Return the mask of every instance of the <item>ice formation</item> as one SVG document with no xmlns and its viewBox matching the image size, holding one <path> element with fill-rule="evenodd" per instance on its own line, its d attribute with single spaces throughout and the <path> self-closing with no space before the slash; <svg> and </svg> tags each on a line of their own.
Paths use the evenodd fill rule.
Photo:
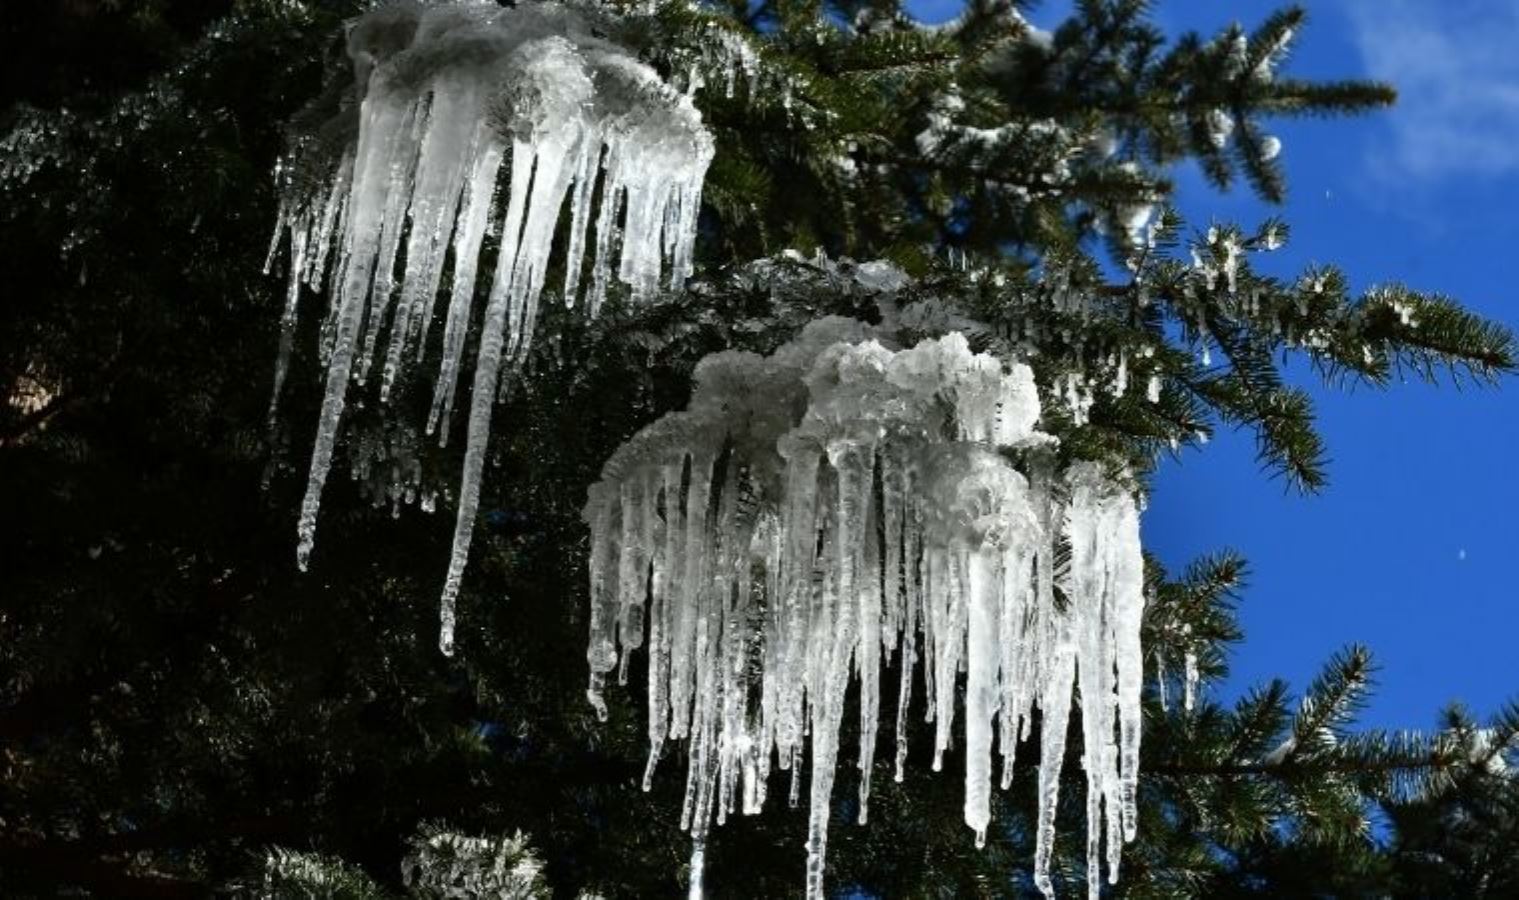
<svg viewBox="0 0 1519 900">
<path fill-rule="evenodd" d="M 1216 108 L 1209 111 L 1207 115 L 1207 126 L 1210 143 L 1217 149 L 1221 149 L 1226 146 L 1235 128 L 1234 118 L 1226 111 L 1222 109 Z"/>
<path fill-rule="evenodd" d="M 292 261 L 274 395 L 285 377 L 302 284 L 331 294 L 322 340 L 327 369 L 325 394 L 299 524 L 298 562 L 305 566 L 351 380 L 362 384 L 377 367 L 379 400 L 386 402 L 424 357 L 441 354 L 424 428 L 446 443 L 466 346 L 478 336 L 454 544 L 443 593 L 441 646 L 451 652 L 453 605 L 468 550 L 500 372 L 522 358 L 530 343 L 562 209 L 569 200 L 569 225 L 560 261 L 566 302 L 583 293 L 586 313 L 595 315 L 615 274 L 636 300 L 656 290 L 663 276 L 678 286 L 690 273 L 701 187 L 714 146 L 689 98 L 663 84 L 655 72 L 617 46 L 595 36 L 583 12 L 550 3 L 505 8 L 476 3 L 384 5 L 352 22 L 346 38 L 356 84 L 349 145 L 321 172 L 292 178 L 281 205 L 275 247 L 288 231 Z M 472 312 L 478 274 L 488 246 L 496 247 L 487 303 L 478 325 Z M 439 336 L 433 333 L 434 301 L 441 288 L 449 294 Z"/>
<path fill-rule="evenodd" d="M 685 739 L 690 747 L 682 821 L 693 837 L 691 889 L 696 896 L 710 821 L 761 809 L 772 764 L 791 771 L 791 802 L 798 798 L 805 742 L 812 746 L 806 894 L 822 897 L 826 842 L 847 685 L 859 680 L 859 820 L 866 821 L 885 668 L 897 656 L 895 770 L 902 779 L 915 668 L 921 660 L 928 719 L 935 726 L 935 770 L 951 744 L 960 672 L 964 672 L 965 822 L 984 842 L 992 781 L 1010 785 L 1017 742 L 1030 736 L 1036 706 L 1041 711 L 1035 879 L 1047 896 L 1059 779 L 1075 685 L 1079 683 L 1087 795 L 1089 889 L 1096 897 L 1103 868 L 1116 880 L 1121 844 L 1133 836 L 1140 732 L 1142 568 L 1135 497 L 1094 463 L 1077 463 L 1057 474 L 1051 438 L 1034 430 L 1041 408 L 1031 371 L 970 350 L 959 332 L 894 351 L 884 330 L 833 317 L 813 323 L 770 357 L 729 351 L 701 361 L 690 406 L 656 421 L 618 449 L 589 493 L 585 516 L 591 528 L 589 700 L 605 716 L 604 685 L 611 672 L 625 683 L 631 650 L 648 646 L 648 789 L 666 740 Z M 1057 563 L 1057 546 L 1068 551 L 1068 564 Z M 1000 450 L 1021 457 L 1026 474 Z M 1003 766 L 994 775 L 994 744 Z"/>
</svg>

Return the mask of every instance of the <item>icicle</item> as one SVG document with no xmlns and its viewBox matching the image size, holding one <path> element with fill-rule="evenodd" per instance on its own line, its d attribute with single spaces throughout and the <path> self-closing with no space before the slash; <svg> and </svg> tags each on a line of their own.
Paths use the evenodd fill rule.
<svg viewBox="0 0 1519 900">
<path fill-rule="evenodd" d="M 298 278 L 292 277 L 289 282 L 284 310 L 281 319 L 281 330 L 278 353 L 268 413 L 269 421 L 272 427 L 276 419 L 278 403 L 287 373 L 289 358 L 292 349 L 296 323 L 301 282 Z M 303 222 L 296 222 L 291 224 L 291 259 L 290 264 L 292 272 L 300 272 L 304 265 L 308 236 L 308 231 Z"/>
<path fill-rule="evenodd" d="M 1235 128 L 1234 118 L 1226 111 L 1220 108 L 1215 108 L 1207 112 L 1206 123 L 1209 140 L 1213 147 L 1220 150 L 1226 146 Z"/>
<path fill-rule="evenodd" d="M 1193 710 L 1200 677 L 1196 652 L 1189 648 L 1184 653 L 1183 702 L 1184 709 L 1189 712 Z"/>
<path fill-rule="evenodd" d="M 1165 660 L 1161 653 L 1157 650 L 1154 655 L 1156 667 L 1156 679 L 1159 703 L 1162 711 L 1169 711 L 1168 687 L 1167 683 L 1168 677 Z"/>
<path fill-rule="evenodd" d="M 1062 617 L 1050 636 L 1055 644 L 1045 662 L 1039 700 L 1041 716 L 1041 742 L 1038 774 L 1034 876 L 1035 886 L 1047 897 L 1054 897 L 1053 884 L 1049 874 L 1053 853 L 1055 819 L 1058 800 L 1060 772 L 1063 766 L 1075 667 L 1069 625 Z"/>
<path fill-rule="evenodd" d="M 822 319 L 770 357 L 728 351 L 701 361 L 690 405 L 635 434 L 608 462 L 584 509 L 591 532 L 591 700 L 599 709 L 605 674 L 643 640 L 650 647 L 650 777 L 666 738 L 686 738 L 690 749 L 681 822 L 693 839 L 692 884 L 696 886 L 709 823 L 736 808 L 758 812 L 771 753 L 791 772 L 791 802 L 799 801 L 803 745 L 811 745 L 805 893 L 823 897 L 827 839 L 845 696 L 851 677 L 860 679 L 860 822 L 866 820 L 880 704 L 882 654 L 895 649 L 900 660 L 895 777 L 902 778 L 913 676 L 921 657 L 927 709 L 935 728 L 936 767 L 954 737 L 958 681 L 964 672 L 965 821 L 982 844 L 989 827 L 994 752 L 1001 752 L 1003 786 L 1010 784 L 1017 742 L 1030 733 L 1036 705 L 1042 715 L 1035 879 L 1047 894 L 1058 786 L 1071 707 L 1080 684 L 1092 879 L 1116 878 L 1120 846 L 1134 836 L 1140 719 L 1142 573 L 1135 499 L 1093 463 L 1077 464 L 1057 483 L 1050 438 L 1034 431 L 1042 407 L 1029 369 L 972 352 L 958 332 L 896 352 L 880 342 L 890 334 L 846 319 Z M 644 594 L 643 548 L 663 546 L 650 564 L 648 639 L 613 621 L 630 596 Z M 1071 562 L 1061 586 L 1069 603 L 1055 606 L 1057 538 L 1070 546 Z M 657 485 L 663 485 L 664 543 L 651 537 Z M 1025 477 L 996 448 L 1023 447 L 1032 461 Z"/>
<path fill-rule="evenodd" d="M 502 239 L 478 340 L 454 540 L 442 596 L 440 646 L 451 653 L 454 607 L 472 534 L 497 388 L 530 348 L 555 232 L 567 197 L 572 198 L 564 299 L 575 299 L 592 219 L 597 227 L 587 311 L 594 315 L 609 288 L 612 265 L 636 301 L 657 291 L 663 271 L 673 285 L 690 276 L 701 188 L 714 145 L 690 99 L 664 84 L 653 70 L 595 33 L 606 13 L 548 3 L 510 8 L 462 2 L 384 6 L 360 17 L 347 30 L 347 44 L 357 80 L 357 127 L 353 145 L 322 175 L 319 191 L 292 177 L 284 188 L 271 260 L 281 233 L 290 232 L 291 262 L 271 416 L 286 374 L 302 282 L 317 288 L 334 247 L 333 294 L 323 331 L 326 385 L 299 526 L 298 562 L 304 570 L 314 545 L 317 516 L 352 378 L 362 385 L 375 361 L 382 359 L 378 393 L 384 403 L 426 355 L 437 292 L 448 291 L 441 355 L 424 430 L 446 444 L 466 347 L 484 236 L 499 223 Z M 503 214 L 493 208 L 498 182 L 505 180 Z M 442 285 L 450 249 L 453 281 Z"/>
</svg>

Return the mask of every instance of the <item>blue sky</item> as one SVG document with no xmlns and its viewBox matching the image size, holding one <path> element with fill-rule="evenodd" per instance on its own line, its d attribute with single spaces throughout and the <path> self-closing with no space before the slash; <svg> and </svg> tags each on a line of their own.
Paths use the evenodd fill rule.
<svg viewBox="0 0 1519 900">
<path fill-rule="evenodd" d="M 1519 693 L 1519 590 L 1508 566 L 1519 564 L 1519 476 L 1519 379 L 1508 379 L 1501 390 L 1400 385 L 1388 390 L 1331 391 L 1309 380 L 1331 460 L 1329 488 L 1318 496 L 1300 496 L 1259 472 L 1250 433 L 1227 433 L 1161 471 L 1144 523 L 1146 546 L 1173 570 L 1204 552 L 1231 546 L 1249 557 L 1253 573 L 1240 610 L 1245 634 L 1228 683 L 1210 687 L 1227 700 L 1248 684 L 1279 676 L 1301 688 L 1334 650 L 1354 641 L 1369 645 L 1381 665 L 1378 690 L 1361 722 L 1376 727 L 1430 727 L 1440 706 L 1459 699 L 1483 715 Z M 1274 274 L 1289 275 L 1314 262 L 1340 265 L 1357 289 L 1394 281 L 1459 298 L 1470 308 L 1519 329 L 1519 59 L 1519 5 L 1481 0 L 1337 0 L 1307 4 L 1311 21 L 1295 42 L 1285 73 L 1312 78 L 1370 77 L 1394 83 L 1402 96 L 1396 109 L 1360 119 L 1279 121 L 1267 127 L 1281 138 L 1291 194 L 1284 208 L 1267 208 L 1243 188 L 1220 196 L 1190 167 L 1177 172 L 1179 207 L 1193 225 L 1232 220 L 1249 228 L 1270 214 L 1282 214 L 1293 227 L 1292 243 L 1257 266 Z M 1259 0 L 1160 0 L 1155 19 L 1170 34 L 1193 28 L 1209 34 L 1235 20 L 1250 28 L 1281 4 Z M 959 3 L 934 0 L 913 4 L 929 22 L 953 16 Z M 1029 16 L 1040 27 L 1053 27 L 1069 3 L 1045 2 Z"/>
</svg>

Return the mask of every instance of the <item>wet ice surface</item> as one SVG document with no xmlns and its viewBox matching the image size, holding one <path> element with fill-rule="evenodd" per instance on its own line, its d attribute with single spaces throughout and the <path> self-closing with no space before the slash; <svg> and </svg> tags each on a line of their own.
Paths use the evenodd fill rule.
<svg viewBox="0 0 1519 900">
<path fill-rule="evenodd" d="M 1034 431 L 1041 406 L 1030 369 L 972 352 L 959 332 L 894 351 L 880 328 L 833 317 L 815 322 L 770 357 L 740 352 L 716 353 L 699 364 L 692 403 L 644 428 L 612 456 L 585 509 L 591 531 L 590 702 L 604 715 L 606 678 L 626 679 L 629 652 L 648 646 L 649 785 L 667 739 L 686 739 L 689 755 L 682 823 L 693 834 L 692 889 L 698 893 L 708 827 L 733 812 L 758 813 L 766 797 L 770 766 L 799 767 L 811 742 L 807 893 L 823 897 L 827 833 L 847 683 L 860 681 L 859 821 L 867 820 L 884 666 L 898 656 L 896 775 L 902 778 L 915 673 L 921 668 L 927 719 L 935 725 L 935 770 L 951 743 L 959 681 L 964 672 L 965 822 L 984 842 L 996 751 L 1002 758 L 1001 785 L 1010 784 L 1016 747 L 1040 713 L 1039 800 L 1035 878 L 1047 894 L 1060 771 L 1074 691 L 1079 683 L 1086 774 L 1090 890 L 1098 891 L 1103 866 L 1116 879 L 1121 844 L 1133 837 L 1140 723 L 1142 572 L 1136 501 L 1095 464 L 1080 462 L 1057 474 L 1049 437 Z M 1029 462 L 1022 473 L 997 448 L 1020 448 Z M 1056 544 L 1069 549 L 1069 564 L 1056 570 Z"/>
<path fill-rule="evenodd" d="M 379 399 L 387 402 L 397 379 L 434 352 L 428 338 L 435 318 L 441 319 L 441 350 L 424 432 L 447 441 L 467 344 L 476 339 L 454 545 L 443 593 L 441 647 L 451 653 L 454 603 L 469 548 L 498 383 L 503 369 L 521 360 L 530 345 L 561 211 L 569 200 L 568 242 L 561 252 L 564 296 L 594 316 L 615 278 L 637 299 L 689 277 L 701 186 L 714 146 L 689 98 L 663 84 L 654 71 L 617 46 L 593 36 L 581 13 L 551 3 L 514 8 L 463 4 L 385 6 L 354 21 L 346 45 L 355 72 L 357 124 L 352 140 L 316 181 L 293 179 L 282 201 L 272 258 L 283 235 L 289 234 L 290 274 L 274 400 L 286 375 L 302 286 L 330 292 L 322 345 L 327 365 L 326 387 L 298 529 L 298 561 L 305 567 L 314 543 L 317 516 L 351 382 L 362 386 L 377 373 Z M 483 319 L 472 322 L 472 308 L 487 243 L 497 244 Z M 449 299 L 438 316 L 433 302 L 441 290 Z"/>
</svg>

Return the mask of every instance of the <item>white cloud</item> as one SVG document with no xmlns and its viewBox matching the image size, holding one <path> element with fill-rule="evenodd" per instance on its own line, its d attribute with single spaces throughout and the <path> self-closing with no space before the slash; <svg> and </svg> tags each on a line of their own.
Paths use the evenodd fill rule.
<svg viewBox="0 0 1519 900">
<path fill-rule="evenodd" d="M 1392 83 L 1399 91 L 1399 105 L 1383 118 L 1391 132 L 1392 144 L 1375 148 L 1373 161 L 1383 173 L 1431 178 L 1458 175 L 1496 176 L 1519 173 L 1519 5 L 1508 0 L 1356 0 L 1345 5 L 1369 76 Z"/>
</svg>

